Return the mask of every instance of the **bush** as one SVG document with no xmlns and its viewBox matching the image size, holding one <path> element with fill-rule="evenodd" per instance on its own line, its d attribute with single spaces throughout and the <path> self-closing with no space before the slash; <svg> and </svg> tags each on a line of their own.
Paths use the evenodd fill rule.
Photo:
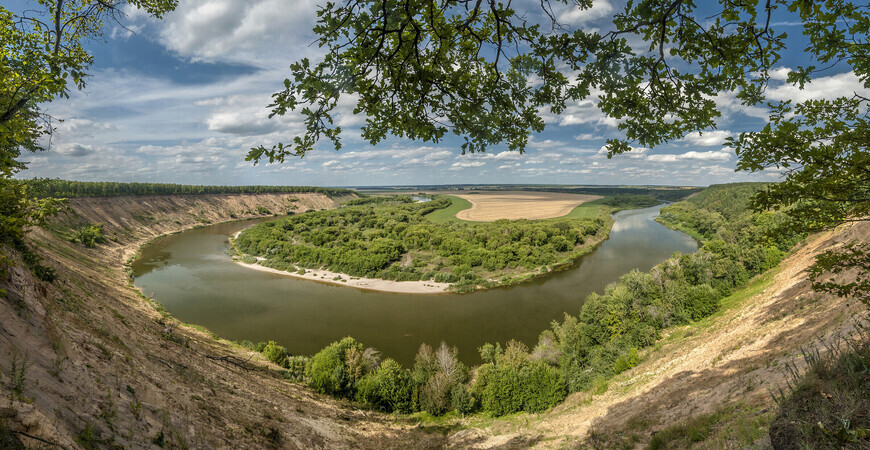
<svg viewBox="0 0 870 450">
<path fill-rule="evenodd" d="M 92 248 L 99 244 L 105 244 L 107 241 L 103 234 L 103 224 L 96 224 L 83 227 L 76 231 L 74 235 L 74 240 L 82 243 L 85 247 Z"/>
<path fill-rule="evenodd" d="M 354 381 L 348 372 L 346 357 L 348 349 L 355 348 L 359 351 L 363 350 L 363 345 L 350 337 L 346 337 L 339 341 L 332 343 L 311 358 L 306 368 L 306 378 L 309 386 L 314 390 L 319 393 L 342 397 L 352 398 L 354 393 Z"/>
<path fill-rule="evenodd" d="M 287 363 L 288 353 L 286 348 L 277 344 L 275 341 L 269 341 L 263 349 L 262 352 L 263 356 L 268 360 L 283 367 L 287 367 Z"/>
<path fill-rule="evenodd" d="M 382 410 L 388 412 L 396 411 L 406 413 L 412 411 L 412 385 L 409 373 L 398 363 L 391 359 L 385 359 L 377 370 L 364 377 L 358 384 L 358 399 L 377 407 Z"/>
</svg>

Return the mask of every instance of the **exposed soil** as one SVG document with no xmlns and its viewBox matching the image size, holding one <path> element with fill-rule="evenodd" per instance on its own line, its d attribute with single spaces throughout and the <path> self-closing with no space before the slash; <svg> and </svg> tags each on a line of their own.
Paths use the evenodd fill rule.
<svg viewBox="0 0 870 450">
<path fill-rule="evenodd" d="M 472 202 L 471 208 L 457 212 L 456 217 L 463 220 L 489 222 L 501 219 L 542 219 L 560 217 L 568 214 L 576 207 L 586 202 L 602 198 L 601 196 L 577 194 L 517 191 L 500 191 L 496 192 L 478 193 L 472 194 L 450 193 Z"/>
<path fill-rule="evenodd" d="M 600 395 L 581 393 L 573 394 L 561 405 L 549 412 L 497 420 L 484 429 L 465 430 L 450 437 L 453 445 L 480 448 L 500 447 L 509 442 L 534 440 L 541 447 L 587 447 L 596 443 L 586 440 L 592 430 L 597 435 L 612 436 L 635 433 L 634 446 L 641 447 L 647 443 L 654 432 L 688 418 L 710 413 L 737 402 L 762 410 L 776 408 L 770 393 L 785 387 L 788 376 L 784 363 L 794 363 L 800 371 L 806 366 L 799 348 L 811 346 L 825 350 L 821 340 L 832 340 L 839 334 L 848 334 L 867 308 L 858 301 L 818 294 L 811 289 L 805 269 L 814 262 L 814 255 L 845 240 L 870 240 L 870 222 L 850 225 L 813 237 L 768 274 L 769 280 L 757 279 L 753 282 L 762 290 L 698 324 L 672 329 L 659 349 L 646 352 L 645 361 L 633 369 L 614 378 L 606 392 Z M 619 440 L 605 440 L 607 448 Z"/>
<path fill-rule="evenodd" d="M 35 229 L 29 237 L 47 265 L 58 271 L 54 284 L 36 280 L 19 262 L 0 283 L 7 293 L 0 301 L 0 364 L 2 371 L 0 418 L 3 426 L 73 449 L 86 445 L 142 448 L 371 448 L 444 445 L 444 433 L 418 428 L 314 394 L 282 379 L 277 368 L 254 354 L 162 315 L 128 283 L 123 262 L 152 237 L 202 224 L 254 216 L 258 206 L 283 214 L 294 197 L 296 210 L 332 208 L 336 202 L 320 194 L 267 194 L 98 198 L 76 199 L 70 203 L 74 212 L 61 219 L 60 224 L 104 223 L 106 236 L 117 240 L 90 250 L 64 239 L 59 233 Z M 42 445 L 38 441 L 18 435 L 26 445 Z"/>
</svg>

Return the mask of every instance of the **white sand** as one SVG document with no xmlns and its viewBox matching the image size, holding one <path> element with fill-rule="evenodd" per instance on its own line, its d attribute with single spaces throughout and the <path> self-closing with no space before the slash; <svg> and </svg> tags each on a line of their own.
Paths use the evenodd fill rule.
<svg viewBox="0 0 870 450">
<path fill-rule="evenodd" d="M 294 272 L 288 272 L 262 266 L 258 264 L 250 264 L 239 261 L 234 261 L 247 268 L 308 280 L 375 291 L 401 293 L 423 294 L 442 293 L 449 287 L 449 283 L 438 283 L 431 281 L 396 281 L 377 279 L 352 277 L 348 275 L 324 270 L 306 270 L 305 276 Z M 344 281 L 333 279 L 339 275 Z"/>
</svg>

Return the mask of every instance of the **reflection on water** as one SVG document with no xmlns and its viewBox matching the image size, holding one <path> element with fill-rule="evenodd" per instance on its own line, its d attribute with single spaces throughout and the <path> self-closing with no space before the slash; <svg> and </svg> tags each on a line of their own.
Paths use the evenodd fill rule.
<svg viewBox="0 0 870 450">
<path fill-rule="evenodd" d="M 202 325 L 221 336 L 237 340 L 276 340 L 295 354 L 312 354 L 334 340 L 349 335 L 406 365 L 410 365 L 421 342 L 438 345 L 442 340 L 459 348 L 461 359 L 468 363 L 480 363 L 476 349 L 484 343 L 517 339 L 533 347 L 540 332 L 566 312 L 576 314 L 588 293 L 599 291 L 631 269 L 647 270 L 677 251 L 687 253 L 697 249 L 696 242 L 687 235 L 668 229 L 652 220 L 658 213 L 659 207 L 619 212 L 608 240 L 570 269 L 529 283 L 470 294 L 417 295 L 373 292 L 297 279 L 248 269 L 233 263 L 227 254 L 226 237 L 254 222 L 220 224 L 165 237 L 142 251 L 142 257 L 133 264 L 135 284 L 165 306 L 168 311 L 182 321 Z"/>
</svg>

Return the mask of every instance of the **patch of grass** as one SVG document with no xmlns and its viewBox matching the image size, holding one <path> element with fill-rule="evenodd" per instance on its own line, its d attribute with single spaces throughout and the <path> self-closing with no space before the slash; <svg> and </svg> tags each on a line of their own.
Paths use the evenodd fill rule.
<svg viewBox="0 0 870 450">
<path fill-rule="evenodd" d="M 694 417 L 670 426 L 654 434 L 646 449 L 664 449 L 700 447 L 705 448 L 744 448 L 757 443 L 764 437 L 774 413 L 764 410 L 760 410 L 742 405 L 734 405 L 715 412 Z"/>
<path fill-rule="evenodd" d="M 602 203 L 611 197 L 605 197 L 603 198 L 581 204 L 576 207 L 566 215 L 559 218 L 572 218 L 576 219 L 593 218 L 610 211 L 610 208 Z"/>
<path fill-rule="evenodd" d="M 457 218 L 456 215 L 460 211 L 471 208 L 471 202 L 462 198 L 448 195 L 447 198 L 451 200 L 452 204 L 449 207 L 437 210 L 424 216 L 428 220 L 437 223 L 459 222 L 464 223 L 475 223 L 461 220 Z"/>
<path fill-rule="evenodd" d="M 817 449 L 870 448 L 870 364 L 870 329 L 860 321 L 857 325 L 858 337 L 841 337 L 837 340 L 824 343 L 828 351 L 823 355 L 818 348 L 801 351 L 809 367 L 803 377 L 798 377 L 799 371 L 793 364 L 788 366 L 791 376 L 789 385 L 790 395 L 786 395 L 781 391 L 775 398 L 779 406 L 779 411 L 770 428 L 771 443 L 776 448 L 812 448 Z"/>
</svg>

